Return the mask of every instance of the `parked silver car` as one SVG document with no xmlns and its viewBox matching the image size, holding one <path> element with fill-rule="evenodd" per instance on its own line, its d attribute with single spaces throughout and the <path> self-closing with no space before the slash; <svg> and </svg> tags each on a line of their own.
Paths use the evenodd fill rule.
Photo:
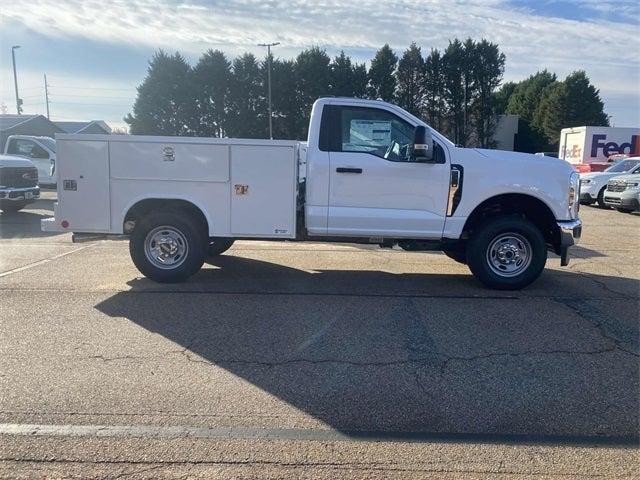
<svg viewBox="0 0 640 480">
<path fill-rule="evenodd" d="M 640 174 L 633 174 L 631 175 L 624 175 L 616 177 L 610 180 L 604 193 L 604 202 L 606 206 L 614 207 L 621 212 L 629 213 L 640 209 L 640 203 L 639 199 L 640 191 Z"/>
<path fill-rule="evenodd" d="M 597 172 L 582 174 L 580 176 L 581 185 L 580 196 L 580 202 L 586 205 L 590 205 L 596 202 L 602 207 L 605 206 L 604 199 L 604 194 L 607 186 L 607 182 L 613 178 L 620 175 L 640 173 L 640 157 L 632 157 L 618 162 L 609 167 L 604 172 Z"/>
</svg>

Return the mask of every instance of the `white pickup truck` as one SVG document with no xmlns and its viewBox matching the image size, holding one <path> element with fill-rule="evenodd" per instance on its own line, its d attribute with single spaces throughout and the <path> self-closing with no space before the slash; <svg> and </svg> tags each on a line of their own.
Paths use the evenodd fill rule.
<svg viewBox="0 0 640 480">
<path fill-rule="evenodd" d="M 457 261 L 467 264 L 474 275 L 488 288 L 521 289 L 536 279 L 545 267 L 548 248 L 560 255 L 562 266 L 568 264 L 568 248 L 582 235 L 579 217 L 579 177 L 566 161 L 514 152 L 460 148 L 401 108 L 381 101 L 341 98 L 320 98 L 313 106 L 307 143 L 294 141 L 103 135 L 57 135 L 58 197 L 54 218 L 42 221 L 44 231 L 73 232 L 75 241 L 105 235 L 129 235 L 132 260 L 143 275 L 160 282 L 182 282 L 200 269 L 207 256 L 222 254 L 237 239 L 370 243 L 410 250 L 441 250 Z"/>
</svg>

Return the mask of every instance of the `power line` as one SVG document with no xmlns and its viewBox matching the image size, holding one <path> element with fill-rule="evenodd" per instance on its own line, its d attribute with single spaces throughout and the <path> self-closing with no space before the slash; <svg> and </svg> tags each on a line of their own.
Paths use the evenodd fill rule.
<svg viewBox="0 0 640 480">
<path fill-rule="evenodd" d="M 54 92 L 50 94 L 59 97 L 67 97 L 90 98 L 100 98 L 123 99 L 129 99 L 133 97 L 129 96 L 118 96 L 96 95 L 86 95 L 66 94 L 62 94 Z"/>
<path fill-rule="evenodd" d="M 98 90 L 121 91 L 133 91 L 137 89 L 135 87 L 127 88 L 117 88 L 95 87 L 85 87 L 65 85 L 63 86 L 49 85 L 55 88 L 64 89 L 90 90 Z"/>
<path fill-rule="evenodd" d="M 61 102 L 54 100 L 53 100 L 49 102 L 52 104 L 74 105 L 97 106 L 105 106 L 120 107 L 124 107 L 131 108 L 132 104 L 122 104 L 100 103 L 95 103 L 87 102 L 89 103 L 79 102 Z"/>
</svg>

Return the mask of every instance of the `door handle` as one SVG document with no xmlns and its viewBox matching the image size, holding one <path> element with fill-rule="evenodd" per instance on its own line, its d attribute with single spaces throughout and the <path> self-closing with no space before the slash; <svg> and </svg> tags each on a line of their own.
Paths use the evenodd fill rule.
<svg viewBox="0 0 640 480">
<path fill-rule="evenodd" d="M 354 173 L 359 174 L 363 172 L 362 168 L 353 168 L 343 167 L 339 167 L 335 169 L 337 173 Z"/>
</svg>

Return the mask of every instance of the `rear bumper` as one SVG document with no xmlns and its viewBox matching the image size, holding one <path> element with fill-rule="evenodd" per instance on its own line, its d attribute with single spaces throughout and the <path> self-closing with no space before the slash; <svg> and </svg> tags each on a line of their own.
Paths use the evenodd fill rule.
<svg viewBox="0 0 640 480">
<path fill-rule="evenodd" d="M 582 222 L 579 218 L 574 220 L 566 221 L 559 221 L 557 222 L 560 232 L 560 246 L 561 266 L 568 266 L 569 260 L 568 251 L 570 247 L 579 243 L 582 232 Z"/>
<path fill-rule="evenodd" d="M 5 202 L 5 201 L 12 202 L 29 202 L 34 201 L 40 197 L 40 188 L 37 186 L 33 187 L 16 188 L 8 187 L 4 187 L 0 188 L 0 201 Z"/>
</svg>

